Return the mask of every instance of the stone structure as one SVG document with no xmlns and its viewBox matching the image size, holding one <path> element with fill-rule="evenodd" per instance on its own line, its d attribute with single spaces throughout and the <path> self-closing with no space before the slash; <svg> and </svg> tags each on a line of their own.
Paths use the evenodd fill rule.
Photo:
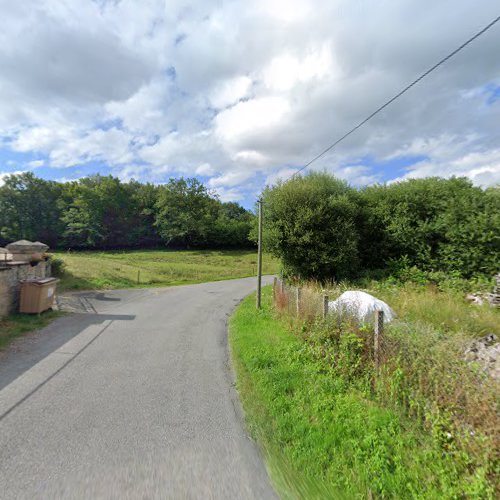
<svg viewBox="0 0 500 500">
<path fill-rule="evenodd" d="M 7 251 L 9 251 L 12 255 L 12 260 L 14 261 L 29 262 L 33 254 L 44 254 L 48 250 L 48 246 L 40 242 L 32 242 L 25 240 L 21 240 L 10 244 L 6 246 Z"/>
<path fill-rule="evenodd" d="M 491 293 L 490 303 L 495 306 L 500 307 L 500 273 L 498 273 L 495 277 L 496 282 L 492 295 Z"/>
<path fill-rule="evenodd" d="M 492 293 L 479 293 L 479 292 L 465 295 L 466 300 L 474 304 L 478 305 L 482 305 L 485 303 L 489 304 L 494 307 L 500 307 L 500 273 L 495 276 L 495 285 Z"/>
<path fill-rule="evenodd" d="M 0 247 L 0 266 L 4 263 L 8 261 L 12 260 L 12 255 L 7 249 L 3 248 Z"/>
<path fill-rule="evenodd" d="M 21 241 L 13 244 L 7 245 L 7 252 L 0 251 L 0 318 L 16 310 L 19 301 L 20 281 L 30 278 L 43 278 L 51 276 L 51 268 L 50 261 L 44 260 L 33 265 L 30 263 L 33 253 L 43 254 L 48 248 L 48 246 L 38 242 L 34 243 L 26 241 Z M 6 255 L 8 260 L 4 259 Z"/>
<path fill-rule="evenodd" d="M 497 338 L 494 334 L 489 334 L 472 342 L 467 348 L 465 352 L 465 357 L 466 361 L 478 364 L 484 372 L 496 380 L 500 380 L 500 344 Z"/>
</svg>

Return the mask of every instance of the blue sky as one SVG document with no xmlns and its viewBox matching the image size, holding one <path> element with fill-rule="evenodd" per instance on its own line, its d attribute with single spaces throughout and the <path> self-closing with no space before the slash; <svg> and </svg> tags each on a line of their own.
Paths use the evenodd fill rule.
<svg viewBox="0 0 500 500">
<path fill-rule="evenodd" d="M 435 2 L 423 10 L 416 0 L 388 0 L 382 9 L 371 1 L 328 0 L 189 1 L 133 0 L 91 2 L 80 0 L 26 0 L 20 3 L 0 2 L 0 183 L 6 174 L 30 170 L 45 179 L 70 180 L 96 173 L 159 183 L 180 175 L 200 178 L 226 201 L 239 201 L 250 207 L 264 185 L 287 177 L 430 66 L 498 15 L 498 3 L 492 0 L 473 5 L 464 0 Z M 500 181 L 500 98 L 500 23 L 311 167 L 329 171 L 356 186 L 431 175 L 469 177 L 479 186 L 497 185 Z"/>
</svg>

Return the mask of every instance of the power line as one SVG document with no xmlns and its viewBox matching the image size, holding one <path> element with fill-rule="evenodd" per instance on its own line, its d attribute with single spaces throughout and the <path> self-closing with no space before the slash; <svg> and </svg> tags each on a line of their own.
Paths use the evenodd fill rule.
<svg viewBox="0 0 500 500">
<path fill-rule="evenodd" d="M 500 15 L 482 29 L 441 60 L 435 64 L 421 75 L 373 112 L 367 117 L 320 153 L 307 163 L 291 176 L 288 178 L 292 178 L 298 174 L 320 158 L 353 133 L 384 109 L 409 90 L 432 72 L 459 52 L 472 42 L 483 34 L 496 24 L 500 19 Z"/>
</svg>

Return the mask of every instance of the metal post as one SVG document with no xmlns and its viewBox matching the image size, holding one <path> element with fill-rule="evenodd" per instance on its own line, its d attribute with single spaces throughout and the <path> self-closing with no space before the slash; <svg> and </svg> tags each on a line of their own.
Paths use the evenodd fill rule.
<svg viewBox="0 0 500 500">
<path fill-rule="evenodd" d="M 374 332 L 374 360 L 376 369 L 378 370 L 380 363 L 380 347 L 381 339 L 383 334 L 384 322 L 384 312 L 381 310 L 375 311 Z"/>
<path fill-rule="evenodd" d="M 259 198 L 258 203 L 259 210 L 258 219 L 258 250 L 257 273 L 257 287 L 256 306 L 258 310 L 261 306 L 261 297 L 262 275 L 262 235 L 263 215 L 262 198 Z"/>
<path fill-rule="evenodd" d="M 301 301 L 302 291 L 300 287 L 297 287 L 296 290 L 296 312 L 298 317 L 300 314 L 300 309 Z"/>
<path fill-rule="evenodd" d="M 323 308 L 322 312 L 323 318 L 326 318 L 328 314 L 329 303 L 329 299 L 328 295 L 323 295 Z"/>
<path fill-rule="evenodd" d="M 138 270 L 137 277 L 137 284 L 140 284 L 140 270 Z"/>
</svg>

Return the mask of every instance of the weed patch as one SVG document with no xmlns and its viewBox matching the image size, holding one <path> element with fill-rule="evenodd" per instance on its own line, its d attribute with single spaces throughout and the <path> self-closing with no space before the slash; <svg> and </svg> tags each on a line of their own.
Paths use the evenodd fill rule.
<svg viewBox="0 0 500 500">
<path fill-rule="evenodd" d="M 263 310 L 255 311 L 253 297 L 246 298 L 232 318 L 230 325 L 230 339 L 238 386 L 250 430 L 262 446 L 275 483 L 282 496 L 292 498 L 494 498 L 496 466 L 494 429 L 489 429 L 494 393 L 476 389 L 477 401 L 464 402 L 458 393 L 457 376 L 465 373 L 463 365 L 447 376 L 448 365 L 437 362 L 448 350 L 442 350 L 440 331 L 434 333 L 434 340 L 424 342 L 423 331 L 414 332 L 412 336 L 396 328 L 389 334 L 385 353 L 393 362 L 384 359 L 383 371 L 376 374 L 371 355 L 371 333 L 368 328 L 362 328 L 330 318 L 326 320 L 305 320 L 272 310 L 271 290 L 264 289 Z M 413 337 L 428 345 L 425 352 L 417 351 L 430 362 L 422 367 L 408 361 L 420 347 L 412 342 Z M 464 424 L 485 396 L 484 411 L 471 421 L 468 436 Z M 478 383 L 477 373 L 470 369 L 470 383 Z M 456 330 L 452 345 L 458 345 L 459 334 Z M 488 424 L 478 427 L 478 421 L 486 417 Z M 461 402 L 463 406 L 449 404 L 451 400 Z M 394 349 L 403 355 L 393 356 Z M 469 379 L 464 387 L 468 390 Z"/>
<path fill-rule="evenodd" d="M 5 349 L 10 342 L 15 338 L 27 333 L 43 328 L 55 319 L 61 316 L 63 313 L 56 311 L 48 311 L 38 315 L 12 314 L 5 318 L 0 320 L 0 350 Z"/>
</svg>

